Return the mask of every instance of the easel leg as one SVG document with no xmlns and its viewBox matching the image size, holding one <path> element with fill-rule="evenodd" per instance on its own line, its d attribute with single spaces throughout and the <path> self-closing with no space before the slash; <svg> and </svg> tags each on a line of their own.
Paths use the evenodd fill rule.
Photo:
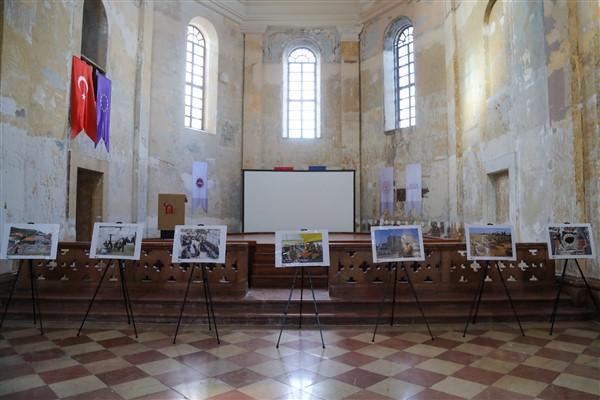
<svg viewBox="0 0 600 400">
<path fill-rule="evenodd" d="M 77 334 L 77 336 L 79 336 L 90 310 L 99 290 L 102 283 L 108 270 L 108 264 L 107 264 L 95 291 L 91 301 L 89 305 L 83 320 Z"/>
<path fill-rule="evenodd" d="M 173 344 L 175 344 L 176 339 L 180 325 L 180 324 L 182 317 L 183 312 L 185 307 L 188 295 L 190 286 L 193 279 L 193 275 L 195 266 L 195 264 L 192 264 L 191 272 L 189 277 L 187 286 L 182 305 L 180 309 L 180 314 L 177 325 L 173 341 Z"/>
<path fill-rule="evenodd" d="M 486 262 L 485 267 L 483 268 L 480 280 L 477 291 L 473 300 L 469 315 L 463 334 L 463 337 L 465 337 L 468 326 L 476 304 L 477 302 L 477 310 L 473 319 L 474 324 L 482 295 L 485 278 L 486 278 L 489 265 L 489 262 Z"/>
<path fill-rule="evenodd" d="M 10 303 L 17 283 L 20 275 L 22 264 L 24 260 L 20 260 L 16 276 L 13 282 L 8 299 L 7 300 L 4 312 L 0 323 L 0 327 L 1 327 L 4 321 Z"/>
<path fill-rule="evenodd" d="M 496 268 L 497 270 L 503 285 L 511 306 L 514 314 L 517 321 L 523 337 L 525 335 L 522 327 L 515 307 L 510 295 L 508 288 L 501 271 L 499 266 L 496 263 Z"/>
<path fill-rule="evenodd" d="M 289 308 L 291 302 L 291 298 L 293 293 L 297 277 L 300 267 L 296 267 L 296 269 L 292 283 L 292 284 L 286 307 L 284 312 L 284 316 L 281 327 L 278 339 L 276 346 L 276 348 L 278 348 L 283 330 L 286 322 Z"/>
<path fill-rule="evenodd" d="M 214 310 L 212 300 L 207 273 L 206 272 L 206 268 L 204 268 L 201 264 L 203 280 L 205 283 L 205 297 L 208 299 L 207 302 L 209 305 L 215 330 L 216 337 L 217 339 L 217 343 L 220 344 L 220 341 L 216 322 Z M 210 315 L 209 317 L 209 325 L 210 323 Z"/>
<path fill-rule="evenodd" d="M 43 330 L 41 309 L 39 301 L 39 297 L 37 287 L 37 282 L 34 276 L 34 271 L 33 260 L 29 260 L 29 265 L 32 296 L 32 301 L 34 312 L 34 323 L 35 325 L 36 313 L 36 304 L 37 306 L 37 311 L 39 315 L 40 326 L 40 330 L 42 335 L 44 334 Z"/>
<path fill-rule="evenodd" d="M 389 266 L 387 279 L 385 285 L 383 297 L 380 304 L 379 309 L 378 316 L 376 321 L 376 325 L 374 331 L 372 341 L 373 342 L 375 341 L 375 337 L 378 327 L 380 319 L 384 305 L 384 302 L 387 295 L 387 292 L 392 273 L 392 269 L 396 270 L 396 266 L 393 266 L 393 268 L 391 264 Z M 397 279 L 395 279 L 394 285 L 396 285 Z M 395 291 L 395 286 L 394 289 Z"/>
<path fill-rule="evenodd" d="M 302 321 L 302 314 L 303 308 L 302 310 L 303 300 L 304 280 L 304 268 L 302 268 L 301 278 L 300 285 L 300 301 L 299 318 L 299 322 L 298 329 L 301 329 Z"/>
<path fill-rule="evenodd" d="M 212 330 L 212 324 L 210 314 L 209 303 L 207 274 L 205 268 L 206 268 L 203 264 L 199 264 L 202 269 L 202 281 L 204 290 L 205 302 L 206 312 L 209 330 Z"/>
<path fill-rule="evenodd" d="M 128 324 L 129 322 L 129 315 L 131 315 L 131 321 L 133 325 L 135 335 L 136 339 L 138 336 L 134 318 L 132 308 L 125 277 L 125 264 L 123 260 L 119 260 L 119 267 L 124 296 L 124 300 L 126 305 L 128 317 Z"/>
<path fill-rule="evenodd" d="M 321 326 L 320 319 L 317 307 L 316 299 L 313 286 L 310 270 L 308 270 L 308 275 L 309 283 L 311 290 L 312 294 L 315 313 L 319 329 L 322 342 L 322 348 L 325 348 L 323 335 Z"/>
<path fill-rule="evenodd" d="M 550 333 L 548 334 L 552 335 L 553 333 L 553 329 L 559 301 L 560 295 L 562 288 L 563 283 L 566 272 L 567 265 L 568 261 L 566 258 L 564 263 L 563 268 L 559 282 L 558 290 L 553 309 L 553 311 L 550 318 L 551 324 Z"/>
<path fill-rule="evenodd" d="M 390 322 L 390 326 L 394 326 L 393 325 L 395 314 L 396 292 L 397 288 L 398 277 L 397 276 L 397 270 L 398 272 L 397 264 L 395 264 L 394 269 L 394 280 L 393 291 L 392 306 Z"/>
<path fill-rule="evenodd" d="M 575 261 L 585 285 L 588 292 L 598 312 L 600 313 L 600 308 L 594 297 L 593 293 L 590 288 L 588 284 L 584 274 L 577 260 L 577 258 Z"/>
<path fill-rule="evenodd" d="M 434 340 L 434 338 L 431 331 L 423 310 L 413 285 L 407 269 L 403 262 L 402 267 L 403 265 L 405 275 L 417 303 L 419 309 L 422 315 L 432 340 Z"/>
</svg>

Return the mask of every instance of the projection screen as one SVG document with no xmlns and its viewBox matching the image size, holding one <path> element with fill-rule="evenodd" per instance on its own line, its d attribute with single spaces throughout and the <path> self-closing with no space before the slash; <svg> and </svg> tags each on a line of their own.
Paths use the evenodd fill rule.
<svg viewBox="0 0 600 400">
<path fill-rule="evenodd" d="M 282 230 L 311 229 L 325 229 L 331 232 L 354 232 L 355 170 L 324 170 L 320 171 L 292 170 L 243 170 L 243 232 L 272 232 Z"/>
</svg>

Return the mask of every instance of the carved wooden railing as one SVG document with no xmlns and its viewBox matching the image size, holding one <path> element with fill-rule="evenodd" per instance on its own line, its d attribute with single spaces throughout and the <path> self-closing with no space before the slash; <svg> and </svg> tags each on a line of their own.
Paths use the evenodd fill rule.
<svg viewBox="0 0 600 400">
<path fill-rule="evenodd" d="M 83 291 L 88 293 L 90 287 L 95 288 L 100 281 L 105 268 L 109 267 L 102 287 L 109 286 L 111 282 L 121 281 L 117 260 L 109 259 L 93 259 L 89 257 L 90 242 L 59 242 L 56 260 L 34 260 L 34 273 L 41 291 L 48 293 L 63 294 L 68 297 L 68 293 L 77 293 Z M 124 274 L 129 291 L 133 293 L 154 293 L 159 296 L 174 292 L 179 295 L 187 286 L 192 268 L 192 264 L 184 263 L 172 263 L 172 241 L 142 241 L 141 255 L 139 260 L 125 260 Z M 242 297 L 248 292 L 248 267 L 251 242 L 227 242 L 225 264 L 204 264 L 211 292 L 217 295 Z M 194 285 L 203 282 L 201 264 L 195 264 L 193 280 Z M 29 275 L 28 268 L 21 268 L 21 282 L 27 282 Z"/>
<path fill-rule="evenodd" d="M 373 263 L 371 243 L 331 243 L 330 247 L 329 292 L 332 297 L 363 296 L 371 296 L 377 293 L 382 293 L 382 287 L 391 276 L 390 284 L 393 284 L 394 273 L 390 274 L 390 268 L 397 266 L 398 283 L 407 283 L 402 263 L 393 264 L 387 263 Z M 408 262 L 404 265 L 409 271 L 411 281 L 419 291 L 451 292 L 463 290 L 473 292 L 481 280 L 481 268 L 485 266 L 483 261 L 467 261 L 465 243 L 425 243 L 424 248 L 426 256 L 424 261 Z M 516 245 L 517 253 L 517 261 L 497 261 L 506 283 L 512 288 L 530 290 L 547 287 L 555 284 L 554 262 L 549 263 L 546 243 L 520 243 Z M 485 286 L 487 290 L 503 290 L 502 283 L 498 274 L 495 270 L 496 261 L 490 261 Z"/>
</svg>

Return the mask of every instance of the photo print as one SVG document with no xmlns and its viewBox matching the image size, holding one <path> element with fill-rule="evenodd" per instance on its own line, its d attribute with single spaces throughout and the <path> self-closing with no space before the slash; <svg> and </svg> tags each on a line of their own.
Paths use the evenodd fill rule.
<svg viewBox="0 0 600 400">
<path fill-rule="evenodd" d="M 141 251 L 141 244 L 143 232 L 143 224 L 137 224 L 129 223 L 125 224 L 117 223 L 95 223 L 94 226 L 90 250 L 90 258 L 123 259 L 139 260 Z"/>
<path fill-rule="evenodd" d="M 468 260 L 516 260 L 516 246 L 512 226 L 508 225 L 466 225 L 467 257 Z"/>
<path fill-rule="evenodd" d="M 548 251 L 550 259 L 591 258 L 595 258 L 595 249 L 591 226 L 590 224 L 549 224 L 547 227 L 547 235 Z"/>
<path fill-rule="evenodd" d="M 421 261 L 425 259 L 421 225 L 406 225 L 404 226 L 375 226 L 371 227 L 371 237 L 373 260 L 374 263 L 406 261 Z"/>
<path fill-rule="evenodd" d="M 275 232 L 275 244 L 276 242 L 275 255 L 276 258 L 275 267 L 298 267 L 321 266 L 329 266 L 329 250 L 328 231 L 322 230 L 298 230 L 296 231 L 283 231 Z"/>
<path fill-rule="evenodd" d="M 5 259 L 56 259 L 59 232 L 60 228 L 60 224 L 4 224 L 3 239 L 1 245 L 0 258 Z"/>
<path fill-rule="evenodd" d="M 208 263 L 224 263 L 226 252 L 226 238 L 227 228 L 225 225 L 203 226 L 191 226 L 180 225 L 175 226 L 172 261 L 175 263 L 189 262 Z"/>
</svg>

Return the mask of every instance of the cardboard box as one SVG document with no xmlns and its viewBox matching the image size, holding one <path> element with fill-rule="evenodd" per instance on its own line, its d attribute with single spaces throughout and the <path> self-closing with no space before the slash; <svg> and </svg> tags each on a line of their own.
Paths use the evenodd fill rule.
<svg viewBox="0 0 600 400">
<path fill-rule="evenodd" d="M 167 230 L 172 231 L 176 225 L 185 225 L 185 204 L 188 200 L 184 194 L 158 194 L 158 230 Z"/>
</svg>

